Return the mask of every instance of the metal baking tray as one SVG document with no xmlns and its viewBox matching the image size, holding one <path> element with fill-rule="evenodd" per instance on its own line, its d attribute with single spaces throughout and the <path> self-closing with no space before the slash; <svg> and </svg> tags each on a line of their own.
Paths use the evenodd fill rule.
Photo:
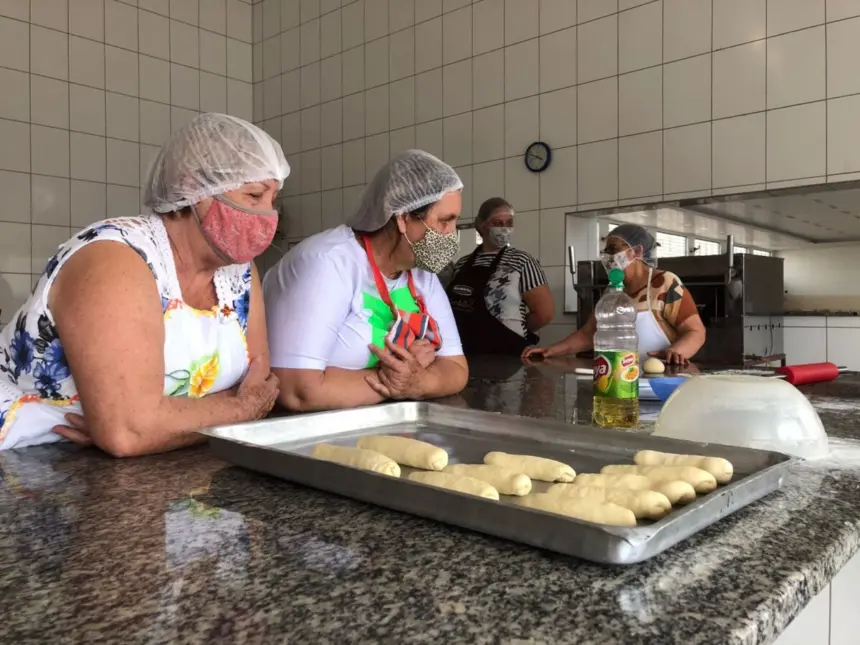
<svg viewBox="0 0 860 645">
<path fill-rule="evenodd" d="M 798 460 L 780 453 L 654 437 L 647 434 L 623 431 L 418 402 L 404 402 L 340 411 L 276 418 L 207 430 L 210 444 L 216 456 L 235 465 L 366 502 L 599 563 L 632 564 L 651 558 L 731 513 L 780 488 L 789 465 Z M 631 462 L 636 451 L 645 449 L 723 457 L 734 463 L 735 477 L 732 482 L 655 522 L 643 523 L 634 528 L 604 526 L 518 506 L 505 496 L 497 502 L 415 483 L 406 479 L 412 469 L 404 468 L 400 480 L 308 457 L 315 444 L 325 442 L 352 447 L 362 434 L 395 434 L 411 436 L 443 448 L 449 453 L 450 463 L 482 463 L 483 455 L 492 450 L 542 456 L 569 463 L 578 473 L 599 472 L 602 465 Z M 548 485 L 535 482 L 535 492 L 541 492 Z"/>
</svg>

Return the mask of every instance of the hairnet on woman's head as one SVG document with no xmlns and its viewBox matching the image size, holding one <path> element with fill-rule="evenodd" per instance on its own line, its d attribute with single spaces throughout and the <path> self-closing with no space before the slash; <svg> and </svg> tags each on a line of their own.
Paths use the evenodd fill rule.
<svg viewBox="0 0 860 645">
<path fill-rule="evenodd" d="M 204 199 L 240 188 L 244 184 L 275 179 L 282 185 L 290 170 L 280 145 L 269 135 L 258 127 L 239 118 L 221 114 L 208 113 L 199 115 L 172 136 L 162 148 L 151 167 L 144 195 L 144 205 L 157 213 L 173 212 L 197 203 Z"/>
<path fill-rule="evenodd" d="M 657 245 L 655 239 L 646 229 L 641 226 L 629 223 L 620 225 L 610 231 L 607 237 L 614 237 L 623 240 L 627 245 L 633 249 L 640 247 L 642 251 L 641 260 L 650 266 L 656 266 L 657 262 L 657 256 L 656 251 Z"/>
<path fill-rule="evenodd" d="M 446 194 L 463 188 L 463 183 L 453 168 L 427 152 L 416 150 L 410 150 L 398 154 L 379 170 L 363 192 L 359 205 L 347 221 L 347 225 L 359 231 L 372 232 L 381 229 L 389 220 L 398 215 L 411 212 L 438 201 Z"/>
</svg>

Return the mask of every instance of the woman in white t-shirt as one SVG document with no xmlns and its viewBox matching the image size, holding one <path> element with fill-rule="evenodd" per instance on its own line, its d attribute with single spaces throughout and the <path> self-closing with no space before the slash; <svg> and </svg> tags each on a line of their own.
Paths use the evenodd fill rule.
<svg viewBox="0 0 860 645">
<path fill-rule="evenodd" d="M 448 264 L 459 250 L 456 222 L 461 210 L 462 182 L 453 169 L 428 153 L 413 150 L 399 154 L 383 167 L 365 189 L 359 206 L 345 225 L 314 235 L 293 248 L 265 277 L 263 287 L 273 373 L 280 379 L 280 403 L 290 410 L 313 411 L 375 404 L 387 399 L 424 399 L 456 394 L 466 385 L 468 371 L 450 304 L 436 274 Z"/>
</svg>

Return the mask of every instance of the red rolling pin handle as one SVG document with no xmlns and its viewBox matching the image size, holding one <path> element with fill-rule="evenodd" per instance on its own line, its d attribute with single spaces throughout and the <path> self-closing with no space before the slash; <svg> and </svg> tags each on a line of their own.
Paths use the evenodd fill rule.
<svg viewBox="0 0 860 645">
<path fill-rule="evenodd" d="M 776 374 L 784 376 L 786 381 L 794 385 L 800 385 L 833 381 L 837 378 L 842 370 L 834 364 L 829 362 L 817 363 L 782 367 L 776 370 Z"/>
</svg>

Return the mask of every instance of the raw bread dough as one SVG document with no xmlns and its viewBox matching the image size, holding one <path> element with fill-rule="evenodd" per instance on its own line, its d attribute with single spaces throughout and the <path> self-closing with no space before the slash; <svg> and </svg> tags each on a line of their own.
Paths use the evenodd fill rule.
<svg viewBox="0 0 860 645">
<path fill-rule="evenodd" d="M 688 466 L 648 466 L 626 465 L 609 465 L 602 468 L 601 473 L 608 474 L 638 474 L 647 476 L 654 484 L 679 480 L 687 482 L 695 489 L 696 493 L 703 494 L 713 491 L 717 485 L 715 477 L 710 473 L 699 468 Z"/>
<path fill-rule="evenodd" d="M 637 519 L 642 518 L 657 520 L 662 518 L 670 512 L 672 506 L 668 498 L 661 493 L 651 490 L 637 490 L 570 484 L 559 483 L 550 486 L 547 493 L 571 498 L 592 499 L 601 502 L 607 502 L 619 505 L 632 511 Z"/>
<path fill-rule="evenodd" d="M 404 437 L 387 435 L 361 437 L 357 443 L 357 447 L 375 451 L 384 455 L 402 465 L 428 470 L 440 471 L 448 464 L 448 455 L 446 451 L 431 444 L 414 439 Z"/>
<path fill-rule="evenodd" d="M 408 479 L 413 481 L 432 486 L 456 491 L 498 501 L 500 493 L 492 486 L 484 481 L 471 477 L 439 472 L 416 472 L 409 475 Z"/>
<path fill-rule="evenodd" d="M 395 477 L 399 477 L 401 473 L 400 468 L 396 462 L 382 454 L 366 449 L 346 447 L 322 443 L 316 445 L 311 453 L 312 457 L 323 460 L 342 464 L 348 466 Z"/>
<path fill-rule="evenodd" d="M 643 475 L 633 474 L 581 474 L 576 477 L 574 485 L 596 486 L 634 490 L 653 490 L 666 496 L 672 505 L 689 503 L 695 500 L 696 493 L 693 487 L 688 483 L 683 481 L 655 482 Z"/>
<path fill-rule="evenodd" d="M 510 454 L 495 451 L 486 454 L 484 458 L 484 464 L 502 466 L 513 472 L 522 473 L 535 480 L 550 482 L 573 482 L 576 474 L 573 468 L 566 464 L 550 459 L 534 456 Z"/>
<path fill-rule="evenodd" d="M 646 466 L 655 466 L 659 465 L 672 466 L 690 466 L 702 469 L 712 474 L 719 484 L 727 484 L 733 477 L 733 467 L 732 463 L 723 458 L 684 454 L 667 453 L 647 450 L 637 452 L 633 459 L 637 465 Z"/>
<path fill-rule="evenodd" d="M 652 374 L 661 374 L 665 372 L 665 364 L 658 358 L 653 357 L 646 360 L 643 364 L 643 369 L 645 373 Z"/>
<path fill-rule="evenodd" d="M 529 494 L 532 488 L 531 479 L 526 475 L 501 466 L 481 464 L 454 464 L 446 467 L 443 472 L 470 477 L 486 482 L 496 488 L 500 494 L 522 496 Z"/>
<path fill-rule="evenodd" d="M 636 518 L 632 511 L 613 503 L 602 502 L 587 498 L 581 499 L 546 493 L 541 493 L 518 498 L 517 503 L 526 507 L 575 518 L 604 525 L 625 526 L 631 527 L 636 526 Z"/>
</svg>

